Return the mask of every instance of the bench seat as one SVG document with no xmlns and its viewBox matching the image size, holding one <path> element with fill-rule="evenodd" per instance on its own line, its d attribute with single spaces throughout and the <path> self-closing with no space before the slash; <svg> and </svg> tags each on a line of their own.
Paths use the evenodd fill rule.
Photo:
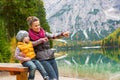
<svg viewBox="0 0 120 80">
<path fill-rule="evenodd" d="M 10 72 L 11 75 L 16 75 L 16 80 L 27 80 L 28 67 L 27 69 L 27 67 L 23 67 L 20 63 L 0 63 L 0 71 L 3 71 Z"/>
</svg>

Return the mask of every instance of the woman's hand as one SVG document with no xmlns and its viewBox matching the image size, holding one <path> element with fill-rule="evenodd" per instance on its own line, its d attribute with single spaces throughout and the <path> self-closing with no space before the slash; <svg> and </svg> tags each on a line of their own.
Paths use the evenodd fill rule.
<svg viewBox="0 0 120 80">
<path fill-rule="evenodd" d="M 44 42 L 48 42 L 48 38 L 46 36 L 45 38 L 41 38 L 43 42 L 44 44 Z"/>
<path fill-rule="evenodd" d="M 62 33 L 63 36 L 68 38 L 70 33 L 71 32 L 67 31 Z"/>
</svg>

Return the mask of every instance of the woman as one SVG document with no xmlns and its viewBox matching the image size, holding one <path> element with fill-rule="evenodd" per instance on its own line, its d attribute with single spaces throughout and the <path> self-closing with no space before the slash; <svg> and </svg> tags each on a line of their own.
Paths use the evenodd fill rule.
<svg viewBox="0 0 120 80">
<path fill-rule="evenodd" d="M 48 74 L 48 75 L 50 79 L 51 80 L 59 80 L 58 68 L 56 63 L 54 55 L 54 51 L 50 49 L 49 40 L 50 39 L 54 39 L 63 37 L 67 37 L 69 36 L 69 32 L 67 31 L 68 32 L 63 32 L 59 34 L 54 35 L 47 32 L 45 32 L 45 31 L 40 25 L 40 21 L 37 17 L 33 16 L 31 16 L 27 18 L 27 22 L 29 26 L 29 28 L 30 28 L 28 32 L 29 32 L 29 36 L 32 41 L 34 41 L 43 42 L 39 44 L 35 46 L 34 45 L 34 49 L 36 53 L 36 58 L 41 62 L 45 69 Z"/>
</svg>

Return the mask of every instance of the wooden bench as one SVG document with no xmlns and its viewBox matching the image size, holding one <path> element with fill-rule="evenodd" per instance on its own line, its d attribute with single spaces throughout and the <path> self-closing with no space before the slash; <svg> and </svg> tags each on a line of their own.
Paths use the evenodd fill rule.
<svg viewBox="0 0 120 80">
<path fill-rule="evenodd" d="M 28 80 L 27 74 L 28 72 L 28 68 L 27 67 L 23 67 L 20 63 L 0 63 L 0 71 L 5 71 L 10 72 L 11 75 L 16 75 L 16 80 Z"/>
</svg>

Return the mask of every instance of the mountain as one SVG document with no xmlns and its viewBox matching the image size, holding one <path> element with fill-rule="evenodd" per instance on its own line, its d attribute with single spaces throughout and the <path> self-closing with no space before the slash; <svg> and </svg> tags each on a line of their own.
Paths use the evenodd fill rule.
<svg viewBox="0 0 120 80">
<path fill-rule="evenodd" d="M 107 9 L 114 8 L 114 7 L 112 6 L 116 4 L 115 0 L 43 0 L 46 12 L 46 18 L 50 26 L 52 32 L 54 33 L 66 31 L 70 31 L 71 32 L 70 39 L 73 40 L 90 40 L 90 41 L 94 40 L 98 40 L 102 39 L 111 33 L 119 27 L 120 27 L 120 22 L 119 18 L 118 19 L 111 17 L 107 16 L 109 11 L 110 14 L 111 12 Z M 120 7 L 118 3 L 117 6 L 118 9 Z M 120 17 L 119 15 L 116 17 L 119 17 Z M 116 0 L 118 1 L 120 0 Z"/>
</svg>

